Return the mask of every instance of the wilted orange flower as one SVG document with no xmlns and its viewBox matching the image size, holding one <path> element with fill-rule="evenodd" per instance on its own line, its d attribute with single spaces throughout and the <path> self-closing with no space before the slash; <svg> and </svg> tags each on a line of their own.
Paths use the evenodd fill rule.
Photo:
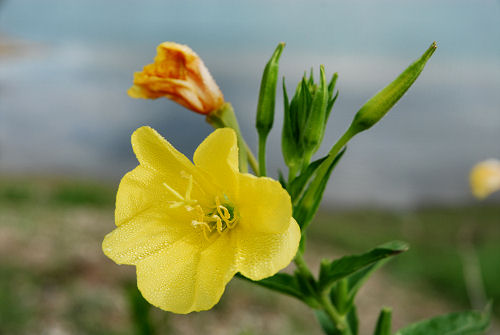
<svg viewBox="0 0 500 335">
<path fill-rule="evenodd" d="M 202 114 L 208 114 L 219 108 L 224 102 L 223 95 L 203 62 L 196 53 L 187 46 L 171 42 L 164 42 L 157 47 L 157 54 L 153 63 L 145 66 L 142 72 L 136 72 L 134 75 L 134 84 L 128 91 L 129 97 L 138 98 L 155 99 L 161 97 L 166 97 L 193 111 Z"/>
</svg>

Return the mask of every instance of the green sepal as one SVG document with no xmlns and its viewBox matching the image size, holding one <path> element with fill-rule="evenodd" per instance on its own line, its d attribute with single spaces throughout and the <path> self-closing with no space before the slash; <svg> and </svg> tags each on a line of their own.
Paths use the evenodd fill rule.
<svg viewBox="0 0 500 335">
<path fill-rule="evenodd" d="M 312 180 L 296 205 L 294 205 L 293 211 L 293 215 L 299 224 L 302 232 L 304 233 L 317 211 L 330 176 L 332 171 L 343 155 L 345 151 L 345 147 L 341 152 L 340 151 L 325 169 L 321 169 L 327 161 L 327 159 L 320 164 L 320 168 L 318 168 Z"/>
<path fill-rule="evenodd" d="M 328 96 L 329 98 L 326 110 L 325 123 L 325 127 L 326 125 L 327 120 L 328 122 L 329 117 L 335 102 L 339 94 L 339 93 L 338 89 L 335 95 L 333 95 L 333 93 L 335 88 L 336 82 L 338 78 L 338 74 L 334 73 L 331 80 L 328 85 Z"/>
<path fill-rule="evenodd" d="M 291 102 L 289 102 L 287 91 L 285 83 L 285 78 L 283 78 L 283 88 L 284 110 L 284 115 L 282 135 L 282 140 L 281 142 L 283 158 L 290 171 L 289 180 L 291 180 L 295 177 L 295 173 L 302 165 L 303 157 L 300 143 L 299 142 L 299 135 L 295 117 L 297 106 L 297 98 L 294 96 Z"/>
<path fill-rule="evenodd" d="M 436 317 L 415 323 L 398 330 L 394 335 L 468 335 L 483 334 L 489 327 L 491 319 L 491 307 L 489 304 L 484 311 L 469 311 L 456 313 L 452 313 Z"/>
<path fill-rule="evenodd" d="M 437 48 L 436 42 L 434 42 L 418 60 L 413 63 L 392 82 L 366 102 L 357 113 L 354 118 L 350 127 L 357 133 L 358 133 L 371 127 L 376 123 L 393 107 L 412 85 L 418 77 L 424 68 L 426 63 Z"/>
<path fill-rule="evenodd" d="M 399 254 L 408 250 L 408 244 L 400 241 L 393 241 L 377 247 L 365 253 L 357 255 L 346 256 L 331 262 L 322 262 L 320 267 L 319 282 L 320 291 L 321 290 L 329 289 L 335 282 L 369 266 L 385 258 Z"/>
<path fill-rule="evenodd" d="M 256 127 L 260 136 L 267 136 L 273 125 L 274 119 L 275 100 L 279 66 L 279 59 L 286 43 L 279 43 L 265 67 L 261 81 L 257 110 L 256 121 Z"/>
<path fill-rule="evenodd" d="M 374 333 L 374 335 L 391 335 L 391 322 L 392 310 L 389 308 L 383 308 L 380 313 L 377 321 Z"/>
</svg>

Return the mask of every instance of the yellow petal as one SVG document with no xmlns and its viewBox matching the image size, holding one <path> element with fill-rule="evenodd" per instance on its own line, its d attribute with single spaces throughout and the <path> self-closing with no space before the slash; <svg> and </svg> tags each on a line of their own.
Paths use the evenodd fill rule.
<svg viewBox="0 0 500 335">
<path fill-rule="evenodd" d="M 473 167 L 471 171 L 470 178 L 470 183 L 472 192 L 476 197 L 481 199 L 486 197 L 492 193 L 496 191 L 500 190 L 500 161 L 494 159 L 490 159 L 479 163 Z"/>
<path fill-rule="evenodd" d="M 164 310 L 182 314 L 197 311 L 210 309 L 219 301 L 226 285 L 236 272 L 234 264 L 233 252 L 228 234 L 222 234 L 217 240 L 204 250 L 195 245 L 186 242 L 182 240 L 141 261 L 137 265 L 137 276 L 139 289 L 148 302 Z"/>
<path fill-rule="evenodd" d="M 119 226 L 133 218 L 144 211 L 156 208 L 162 208 L 169 204 L 169 202 L 178 200 L 172 192 L 168 190 L 164 183 L 182 195 L 184 195 L 188 188 L 189 180 L 186 175 L 173 172 L 169 174 L 160 174 L 149 168 L 140 165 L 125 175 L 121 181 L 117 193 L 115 215 L 115 224 Z M 203 190 L 194 180 L 192 194 L 196 196 L 201 204 L 205 204 L 205 195 Z"/>
<path fill-rule="evenodd" d="M 290 196 L 282 187 L 278 181 L 265 177 L 256 177 L 250 174 L 239 174 L 239 194 L 237 204 L 241 219 L 239 224 L 250 230 L 271 233 L 280 233 L 287 229 L 292 215 L 292 209 Z"/>
<path fill-rule="evenodd" d="M 179 171 L 183 170 L 190 174 L 194 174 L 194 166 L 183 154 L 178 151 L 167 141 L 153 129 L 147 126 L 143 126 L 135 131 L 132 136 L 132 146 L 137 158 L 141 164 L 160 173 L 172 174 L 175 171 L 178 176 Z"/>
<path fill-rule="evenodd" d="M 238 238 L 238 252 L 236 258 L 238 272 L 253 280 L 259 280 L 273 275 L 288 265 L 295 256 L 298 248 L 301 236 L 300 228 L 292 217 L 285 232 L 272 234 L 253 231 L 246 229 L 237 229 Z"/>
<path fill-rule="evenodd" d="M 142 166 L 155 171 L 160 174 L 165 182 L 181 193 L 184 192 L 189 176 L 194 177 L 193 198 L 196 199 L 203 198 L 206 193 L 214 194 L 213 185 L 202 177 L 188 158 L 174 148 L 174 147 L 152 128 L 144 126 L 136 130 L 132 136 L 132 145 L 138 160 Z"/>
<path fill-rule="evenodd" d="M 146 257 L 158 252 L 162 249 L 170 247 L 175 242 L 184 238 L 190 237 L 193 243 L 197 241 L 201 244 L 205 242 L 203 236 L 200 232 L 195 230 L 191 224 L 193 218 L 185 217 L 189 213 L 181 212 L 182 209 L 171 209 L 166 206 L 163 208 L 150 208 L 139 213 L 128 221 L 124 223 L 110 233 L 106 235 L 102 246 L 104 254 L 118 264 L 128 264 L 133 265 Z"/>
<path fill-rule="evenodd" d="M 214 131 L 200 144 L 194 154 L 193 161 L 197 167 L 207 173 L 218 187 L 234 194 L 237 194 L 237 189 L 238 157 L 238 152 L 237 139 L 234 130 L 227 128 L 222 128 Z"/>
</svg>

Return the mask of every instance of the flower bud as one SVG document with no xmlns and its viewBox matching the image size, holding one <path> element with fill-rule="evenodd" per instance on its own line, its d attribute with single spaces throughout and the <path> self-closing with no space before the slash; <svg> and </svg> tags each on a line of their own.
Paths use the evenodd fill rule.
<svg viewBox="0 0 500 335">
<path fill-rule="evenodd" d="M 136 72 L 134 75 L 134 84 L 128 91 L 129 96 L 136 98 L 154 99 L 164 97 L 170 99 L 195 112 L 202 114 L 209 114 L 220 107 L 224 102 L 223 95 L 203 62 L 196 53 L 187 46 L 171 42 L 164 42 L 157 47 L 157 54 L 153 63 L 145 66 L 142 72 Z"/>
<path fill-rule="evenodd" d="M 334 94 L 335 85 L 338 75 L 335 73 L 329 83 L 326 82 L 324 66 L 320 66 L 320 81 L 318 85 L 314 81 L 312 70 L 309 78 L 303 77 L 297 87 L 294 95 L 290 102 L 283 82 L 284 99 L 284 120 L 282 136 L 282 150 L 285 162 L 290 169 L 292 180 L 298 170 L 306 168 L 313 154 L 317 151 L 322 141 L 329 116 L 339 92 Z"/>
<path fill-rule="evenodd" d="M 396 103 L 406 92 L 419 76 L 428 60 L 432 55 L 437 47 L 436 42 L 434 42 L 421 57 L 412 64 L 391 83 L 379 92 L 364 104 L 355 116 L 351 126 L 354 133 L 358 133 L 369 128 L 379 121 Z"/>
<path fill-rule="evenodd" d="M 280 43 L 275 50 L 264 70 L 261 82 L 258 105 L 257 108 L 256 123 L 256 127 L 261 137 L 262 136 L 267 136 L 272 127 L 274 119 L 275 99 L 280 57 L 285 45 L 284 43 Z"/>
</svg>

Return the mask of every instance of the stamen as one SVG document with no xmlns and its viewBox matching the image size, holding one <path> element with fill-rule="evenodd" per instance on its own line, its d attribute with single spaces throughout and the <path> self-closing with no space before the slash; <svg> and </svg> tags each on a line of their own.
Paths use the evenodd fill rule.
<svg viewBox="0 0 500 335">
<path fill-rule="evenodd" d="M 185 199 L 189 201 L 190 199 L 190 197 L 193 185 L 193 177 L 191 174 L 189 177 L 188 186 L 186 191 L 186 195 Z"/>
<path fill-rule="evenodd" d="M 176 197 L 180 200 L 183 201 L 185 200 L 184 197 L 183 197 L 176 191 L 166 183 L 163 183 L 164 186 Z"/>
<path fill-rule="evenodd" d="M 192 220 L 192 225 L 196 227 L 201 226 L 204 236 L 208 241 L 209 237 L 209 234 L 216 231 L 220 235 L 227 229 L 232 229 L 236 224 L 236 217 L 233 213 L 233 207 L 226 204 L 222 205 L 218 196 L 215 197 L 215 208 L 207 213 L 198 203 L 195 207 L 188 205 L 188 203 L 197 203 L 197 200 L 190 200 L 190 193 L 192 189 L 192 176 L 190 176 L 185 198 L 182 202 L 173 202 L 172 206 L 176 206 L 181 203 L 189 211 L 197 210 L 199 216 L 197 220 Z M 226 195 L 224 195 L 225 199 L 229 202 Z"/>
</svg>

